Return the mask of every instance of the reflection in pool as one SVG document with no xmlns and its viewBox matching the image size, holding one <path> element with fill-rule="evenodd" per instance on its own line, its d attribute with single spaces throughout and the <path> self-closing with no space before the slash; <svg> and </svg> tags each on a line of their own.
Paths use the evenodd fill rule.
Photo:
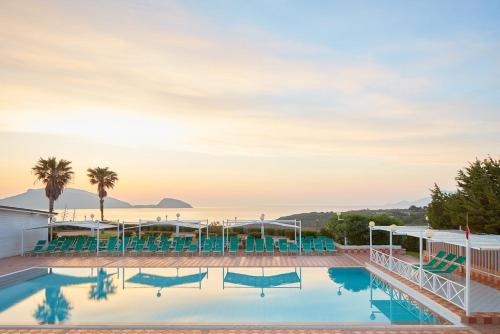
<svg viewBox="0 0 500 334">
<path fill-rule="evenodd" d="M 0 278 L 0 314 L 0 324 L 123 323 L 160 323 L 285 322 L 292 323 L 381 322 L 427 324 L 442 323 L 439 318 L 362 268 L 51 268 L 38 268 Z"/>
</svg>

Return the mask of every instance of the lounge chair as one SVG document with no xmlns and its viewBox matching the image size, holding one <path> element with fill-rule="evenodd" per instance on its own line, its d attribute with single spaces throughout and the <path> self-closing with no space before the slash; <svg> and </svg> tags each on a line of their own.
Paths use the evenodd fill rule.
<svg viewBox="0 0 500 334">
<path fill-rule="evenodd" d="M 118 240 L 117 241 L 117 237 L 110 237 L 107 242 L 106 246 L 102 251 L 102 253 L 106 254 L 115 252 Z"/>
<path fill-rule="evenodd" d="M 191 254 L 195 255 L 194 254 L 198 253 L 198 246 L 199 248 L 198 244 L 190 243 L 192 244 L 189 244 L 187 249 L 186 252 L 186 253 Z"/>
<path fill-rule="evenodd" d="M 253 254 L 255 249 L 255 240 L 252 238 L 247 238 L 245 250 L 245 253 L 249 254 Z"/>
<path fill-rule="evenodd" d="M 332 239 L 326 239 L 326 252 L 332 254 L 332 253 L 336 253 L 335 245 Z"/>
<path fill-rule="evenodd" d="M 231 239 L 229 246 L 229 254 L 237 254 L 239 247 L 239 243 L 237 239 Z"/>
<path fill-rule="evenodd" d="M 158 250 L 158 246 L 155 240 L 153 241 L 148 243 L 147 247 L 146 252 L 150 254 L 155 254 Z"/>
<path fill-rule="evenodd" d="M 68 253 L 73 255 L 82 253 L 87 242 L 86 238 L 81 236 L 77 238 L 73 248 L 71 250 L 70 249 Z"/>
<path fill-rule="evenodd" d="M 212 251 L 213 246 L 213 242 L 212 239 L 206 239 L 204 244 L 203 245 L 202 249 L 201 254 L 210 254 Z"/>
<path fill-rule="evenodd" d="M 72 239 L 68 238 L 66 238 L 63 242 L 59 249 L 56 250 L 52 253 L 65 253 L 69 251 L 72 245 L 73 241 Z"/>
<path fill-rule="evenodd" d="M 288 243 L 279 243 L 279 252 L 284 254 L 288 254 Z"/>
<path fill-rule="evenodd" d="M 437 263 L 441 261 L 443 257 L 447 254 L 445 251 L 441 250 L 436 254 L 434 258 L 433 258 L 428 262 L 424 264 L 423 263 L 423 268 L 430 268 L 434 267 Z M 412 265 L 415 267 L 419 267 L 421 265 L 417 264 Z"/>
<path fill-rule="evenodd" d="M 256 239 L 255 242 L 255 253 L 258 254 L 263 254 L 264 252 L 264 240 L 262 239 Z"/>
<path fill-rule="evenodd" d="M 313 245 L 309 242 L 302 244 L 302 251 L 306 254 L 311 254 L 313 251 L 312 246 Z"/>
<path fill-rule="evenodd" d="M 45 240 L 39 240 L 31 251 L 27 252 L 27 254 L 36 254 L 43 253 L 45 245 L 46 245 L 47 241 Z"/>
<path fill-rule="evenodd" d="M 222 241 L 217 241 L 215 244 L 215 246 L 213 250 L 213 253 L 216 254 L 222 254 L 222 252 L 223 246 Z"/>
<path fill-rule="evenodd" d="M 296 243 L 289 243 L 288 246 L 288 250 L 290 254 L 298 254 L 298 247 Z"/>
<path fill-rule="evenodd" d="M 184 242 L 178 242 L 175 246 L 173 250 L 171 251 L 175 254 L 179 255 L 184 249 Z"/>
<path fill-rule="evenodd" d="M 141 239 L 137 239 L 135 245 L 134 249 L 132 249 L 131 254 L 135 254 L 136 255 L 140 254 L 144 251 L 145 245 L 145 241 Z"/>
<path fill-rule="evenodd" d="M 325 250 L 323 243 L 321 239 L 316 239 L 314 242 L 314 250 L 319 254 L 324 254 Z"/>
<path fill-rule="evenodd" d="M 444 269 L 447 265 L 453 262 L 457 257 L 455 254 L 451 253 L 449 253 L 437 266 L 433 267 L 423 267 L 424 270 L 432 271 L 437 270 L 435 271 L 440 271 Z"/>
<path fill-rule="evenodd" d="M 266 241 L 265 246 L 266 254 L 273 254 L 274 252 L 274 242 L 272 238 L 267 238 L 266 236 Z"/>
<path fill-rule="evenodd" d="M 433 269 L 434 268 L 426 269 L 426 270 L 436 274 L 449 274 L 453 273 L 456 269 L 464 263 L 465 263 L 466 258 L 463 256 L 459 256 L 456 260 L 451 263 L 450 266 L 445 269 L 441 270 Z"/>
</svg>

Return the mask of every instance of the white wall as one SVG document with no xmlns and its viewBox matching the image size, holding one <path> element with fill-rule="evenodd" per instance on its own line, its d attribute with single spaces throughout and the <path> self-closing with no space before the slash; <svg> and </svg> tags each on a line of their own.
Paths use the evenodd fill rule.
<svg viewBox="0 0 500 334">
<path fill-rule="evenodd" d="M 0 258 L 17 255 L 21 255 L 21 233 L 22 229 L 47 224 L 48 218 L 46 215 L 33 214 L 26 212 L 7 211 L 7 210 L 0 209 Z M 47 229 L 37 229 L 39 230 L 24 231 L 24 250 L 31 250 L 39 239 L 48 239 L 48 233 Z"/>
</svg>

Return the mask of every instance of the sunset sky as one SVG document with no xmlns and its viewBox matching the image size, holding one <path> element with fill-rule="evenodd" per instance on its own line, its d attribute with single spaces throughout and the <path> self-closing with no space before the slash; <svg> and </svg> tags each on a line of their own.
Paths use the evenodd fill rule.
<svg viewBox="0 0 500 334">
<path fill-rule="evenodd" d="M 197 206 L 265 205 L 347 205 L 386 203 L 425 197 L 435 181 L 445 189 L 453 189 L 455 172 L 473 158 L 500 155 L 500 1 L 201 1 L 2 1 L 0 7 L 0 198 L 43 186 L 35 183 L 30 169 L 39 157 L 55 156 L 71 160 L 76 173 L 71 187 L 94 191 L 85 174 L 87 167 L 108 166 L 119 174 L 120 181 L 110 195 L 134 203 L 156 202 L 163 197 L 181 198 Z"/>
</svg>

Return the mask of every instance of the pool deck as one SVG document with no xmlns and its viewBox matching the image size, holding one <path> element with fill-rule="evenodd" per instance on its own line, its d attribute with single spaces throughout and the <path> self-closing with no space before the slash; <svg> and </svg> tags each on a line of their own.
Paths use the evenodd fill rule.
<svg viewBox="0 0 500 334">
<path fill-rule="evenodd" d="M 161 257 L 157 256 L 122 256 L 83 257 L 47 256 L 23 257 L 18 256 L 0 259 L 0 275 L 35 267 L 141 267 L 362 267 L 368 260 L 368 256 L 363 254 L 352 255 L 348 254 L 338 254 L 334 256 L 223 256 L 194 256 L 190 257 L 180 256 Z M 456 333 L 461 334 L 487 334 L 500 333 L 500 326 L 496 325 L 481 326 L 477 325 L 462 328 L 446 326 L 424 326 L 420 328 L 409 326 L 399 327 L 384 327 L 374 326 L 370 327 L 356 326 L 350 326 L 335 328 L 237 328 L 218 328 L 214 327 L 200 328 L 192 328 L 188 326 L 181 328 L 168 328 L 164 329 L 150 328 L 55 328 L 32 327 L 0 328 L 0 334 L 7 333 L 69 333 L 73 334 L 86 333 L 178 333 L 222 334 L 229 333 L 233 334 L 260 333 L 272 334 L 277 333 L 288 333 L 307 334 L 312 333 L 363 334 L 436 334 Z M 410 260 L 408 256 L 402 255 L 403 259 Z M 403 279 L 402 283 L 407 283 Z"/>
</svg>

